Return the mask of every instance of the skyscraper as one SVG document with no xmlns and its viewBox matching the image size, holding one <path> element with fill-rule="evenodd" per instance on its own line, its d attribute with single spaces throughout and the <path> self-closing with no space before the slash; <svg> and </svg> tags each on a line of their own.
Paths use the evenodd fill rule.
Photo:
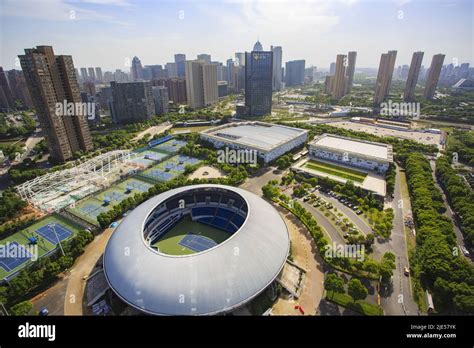
<svg viewBox="0 0 474 348">
<path fill-rule="evenodd" d="M 52 46 L 38 46 L 37 48 L 25 49 L 25 54 L 19 56 L 20 61 L 27 85 L 42 128 L 49 146 L 51 155 L 55 160 L 64 161 L 72 158 L 77 151 L 90 151 L 93 147 L 92 141 L 85 113 L 78 113 L 74 109 L 74 115 L 62 115 L 56 113 L 58 104 L 69 103 L 76 105 L 81 102 L 79 87 L 76 79 L 72 57 L 63 55 L 55 56 Z"/>
<path fill-rule="evenodd" d="M 189 107 L 196 109 L 211 105 L 218 101 L 217 72 L 217 66 L 214 64 L 208 64 L 199 60 L 185 61 L 186 87 L 187 99 Z"/>
<path fill-rule="evenodd" d="M 0 67 L 0 110 L 3 111 L 7 111 L 11 110 L 15 108 L 15 105 L 13 95 L 10 87 L 8 83 L 7 76 L 2 67 Z"/>
<path fill-rule="evenodd" d="M 286 74 L 285 79 L 285 83 L 287 87 L 290 86 L 302 85 L 304 81 L 305 61 L 306 60 L 296 60 L 292 61 L 286 62 L 285 67 Z"/>
<path fill-rule="evenodd" d="M 164 81 L 164 85 L 168 88 L 169 99 L 175 104 L 183 104 L 187 102 L 186 86 L 186 82 L 185 79 L 173 78 Z"/>
<path fill-rule="evenodd" d="M 273 52 L 269 51 L 253 51 L 249 53 L 246 51 L 245 70 L 245 104 L 246 114 L 249 116 L 262 116 L 271 112 L 272 100 L 272 82 L 273 60 Z"/>
<path fill-rule="evenodd" d="M 275 92 L 281 89 L 282 79 L 282 47 L 280 46 L 271 46 L 271 50 L 273 53 L 273 70 L 272 75 L 273 73 L 272 82 L 272 88 Z"/>
<path fill-rule="evenodd" d="M 95 72 L 93 67 L 89 67 L 88 70 L 89 79 L 93 82 L 94 82 L 96 78 L 95 76 Z"/>
<path fill-rule="evenodd" d="M 396 59 L 397 51 L 392 50 L 387 53 L 382 54 L 378 71 L 376 85 L 375 87 L 374 104 L 378 106 L 384 101 L 387 96 L 389 92 L 390 87 Z"/>
<path fill-rule="evenodd" d="M 442 66 L 444 61 L 445 55 L 443 54 L 438 54 L 433 56 L 426 81 L 424 90 L 423 97 L 427 99 L 433 99 L 435 92 L 438 82 Z"/>
<path fill-rule="evenodd" d="M 177 73 L 178 77 L 185 77 L 185 69 L 186 55 L 184 54 L 174 54 L 175 62 L 177 65 Z"/>
<path fill-rule="evenodd" d="M 211 55 L 207 54 L 199 54 L 198 56 L 197 54 L 197 59 L 200 60 L 201 60 L 209 64 L 210 62 L 211 64 Z"/>
<path fill-rule="evenodd" d="M 7 71 L 8 84 L 9 84 L 14 100 L 20 100 L 24 107 L 29 108 L 33 107 L 33 103 L 30 96 L 24 75 L 22 71 L 13 69 L 14 70 Z"/>
<path fill-rule="evenodd" d="M 355 71 L 356 60 L 357 56 L 357 52 L 351 50 L 348 54 L 348 58 L 346 71 L 347 81 L 346 90 L 346 94 L 350 92 L 352 88 L 353 83 L 353 79 Z"/>
<path fill-rule="evenodd" d="M 332 98 L 337 99 L 342 98 L 345 94 L 347 88 L 348 78 L 346 75 L 346 70 L 347 56 L 342 54 L 338 54 L 336 60 L 336 66 L 335 73 L 333 77 L 333 81 L 331 83 L 331 94 Z"/>
<path fill-rule="evenodd" d="M 100 67 L 96 67 L 95 69 L 96 75 L 96 80 L 99 82 L 103 82 L 103 76 L 102 71 Z"/>
<path fill-rule="evenodd" d="M 171 78 L 177 78 L 178 76 L 177 63 L 169 62 L 171 63 L 166 63 L 165 68 L 166 69 L 168 73 L 168 77 Z"/>
<path fill-rule="evenodd" d="M 162 86 L 154 86 L 152 87 L 152 91 L 154 102 L 155 108 L 155 112 L 157 115 L 161 115 L 166 113 L 169 112 L 169 99 L 168 90 L 166 87 Z"/>
<path fill-rule="evenodd" d="M 81 76 L 84 82 L 85 81 L 88 79 L 87 69 L 83 67 L 84 68 L 80 68 L 81 74 Z"/>
<path fill-rule="evenodd" d="M 259 40 L 256 40 L 258 41 L 254 44 L 253 51 L 263 51 L 263 47 Z"/>
<path fill-rule="evenodd" d="M 152 91 L 152 87 L 150 81 L 141 81 L 122 83 L 113 82 L 111 82 L 113 103 L 112 104 L 112 118 L 113 122 L 119 124 L 143 121 L 152 117 L 155 111 L 155 106 Z"/>
<path fill-rule="evenodd" d="M 139 58 L 135 56 L 132 60 L 131 73 L 133 82 L 134 81 L 138 81 L 143 79 L 143 68 L 141 62 Z"/>
<path fill-rule="evenodd" d="M 235 56 L 236 65 L 242 67 L 245 65 L 245 53 L 243 52 L 237 52 L 236 51 Z"/>
<path fill-rule="evenodd" d="M 226 79 L 224 79 L 228 82 L 228 86 L 232 88 L 234 87 L 234 63 L 232 59 L 230 57 L 226 62 Z"/>
<path fill-rule="evenodd" d="M 413 100 L 416 86 L 418 79 L 423 58 L 424 52 L 414 52 L 412 58 L 405 87 L 404 94 L 404 100 L 409 101 Z"/>
<path fill-rule="evenodd" d="M 330 64 L 329 75 L 333 75 L 332 76 L 335 74 L 336 64 L 335 62 L 331 62 Z"/>
</svg>

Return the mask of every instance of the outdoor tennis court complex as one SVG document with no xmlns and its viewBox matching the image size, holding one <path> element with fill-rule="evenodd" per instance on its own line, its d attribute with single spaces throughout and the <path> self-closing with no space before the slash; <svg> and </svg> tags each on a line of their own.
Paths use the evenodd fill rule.
<svg viewBox="0 0 474 348">
<path fill-rule="evenodd" d="M 133 159 L 134 163 L 139 163 L 143 166 L 144 170 L 125 180 L 114 184 L 102 191 L 94 194 L 70 206 L 67 210 L 74 215 L 98 227 L 97 217 L 101 214 L 108 211 L 121 202 L 139 192 L 146 192 L 156 183 L 169 181 L 184 173 L 186 165 L 194 165 L 200 162 L 198 159 L 181 155 L 176 155 L 180 148 L 186 145 L 186 141 L 176 140 L 171 136 L 167 136 L 153 141 L 145 148 L 140 149 L 135 151 L 141 155 Z"/>
<path fill-rule="evenodd" d="M 0 279 L 8 278 L 15 274 L 30 263 L 38 258 L 49 254 L 59 247 L 58 244 L 66 241 L 73 237 L 81 228 L 58 215 L 53 214 L 14 234 L 0 241 Z"/>
</svg>

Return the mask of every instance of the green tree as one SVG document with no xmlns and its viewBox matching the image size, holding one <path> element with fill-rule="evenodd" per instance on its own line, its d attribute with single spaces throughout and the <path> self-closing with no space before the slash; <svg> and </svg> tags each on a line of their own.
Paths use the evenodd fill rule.
<svg viewBox="0 0 474 348">
<path fill-rule="evenodd" d="M 344 293 L 344 284 L 343 279 L 338 276 L 337 274 L 333 273 L 332 273 L 327 276 L 325 281 L 324 284 L 325 289 L 329 292 L 330 290 L 332 293 L 332 298 L 334 294 L 335 293 Z"/>
<path fill-rule="evenodd" d="M 31 302 L 29 301 L 23 301 L 11 307 L 9 313 L 14 316 L 22 316 L 29 315 L 32 310 L 33 307 Z"/>
<path fill-rule="evenodd" d="M 354 302 L 358 300 L 362 300 L 366 298 L 368 294 L 368 292 L 367 288 L 363 285 L 359 279 L 353 278 L 349 281 L 348 287 L 348 291 L 349 295 L 353 298 Z"/>
</svg>

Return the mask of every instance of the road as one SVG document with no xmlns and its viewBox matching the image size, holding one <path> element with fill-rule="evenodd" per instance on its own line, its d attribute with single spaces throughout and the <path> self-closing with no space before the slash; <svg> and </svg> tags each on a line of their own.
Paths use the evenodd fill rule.
<svg viewBox="0 0 474 348">
<path fill-rule="evenodd" d="M 114 229 L 108 228 L 94 239 L 85 249 L 84 253 L 77 258 L 73 266 L 70 270 L 69 282 L 68 283 L 66 295 L 64 301 L 64 315 L 83 315 L 83 308 L 85 284 L 84 278 L 91 274 L 97 262 L 102 255 L 105 249 L 105 247 Z"/>
<path fill-rule="evenodd" d="M 384 243 L 376 242 L 376 247 L 381 253 L 390 252 L 396 254 L 396 268 L 393 272 L 392 284 L 392 288 L 385 291 L 381 297 L 381 305 L 384 309 L 386 315 L 418 315 L 418 308 L 412 296 L 411 283 L 409 277 L 405 276 L 403 272 L 404 267 L 409 265 L 405 232 L 404 225 L 404 215 L 411 214 L 411 210 L 409 198 L 404 195 L 401 189 L 401 176 L 400 169 L 397 165 L 396 174 L 396 178 L 394 194 L 394 198 L 392 202 L 394 213 L 393 228 L 390 239 Z M 403 201 L 403 205 L 398 203 Z"/>
<path fill-rule="evenodd" d="M 151 135 L 152 138 L 154 135 L 162 133 L 171 128 L 172 128 L 173 125 L 171 124 L 160 124 L 162 125 L 154 126 L 153 126 L 143 131 L 138 134 L 133 139 L 133 141 L 137 141 L 144 137 L 146 134 Z"/>
<path fill-rule="evenodd" d="M 337 230 L 335 226 L 325 217 L 323 213 L 316 208 L 305 202 L 301 199 L 299 199 L 299 203 L 303 205 L 316 219 L 319 225 L 328 233 L 330 237 L 332 242 L 339 244 L 345 245 L 347 243 Z"/>
</svg>

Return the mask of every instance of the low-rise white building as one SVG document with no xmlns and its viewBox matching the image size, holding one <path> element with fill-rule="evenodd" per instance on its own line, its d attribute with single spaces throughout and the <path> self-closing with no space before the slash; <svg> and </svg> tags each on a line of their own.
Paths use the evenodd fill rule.
<svg viewBox="0 0 474 348">
<path fill-rule="evenodd" d="M 223 125 L 200 132 L 200 138 L 211 143 L 217 148 L 221 148 L 225 146 L 234 149 L 238 149 L 253 150 L 257 152 L 257 156 L 263 159 L 264 163 L 270 162 L 297 147 L 302 145 L 306 142 L 308 135 L 308 130 L 279 125 L 268 123 L 253 121 L 245 121 L 243 122 L 236 122 Z"/>
<path fill-rule="evenodd" d="M 350 138 L 329 134 L 322 134 L 309 143 L 309 157 L 316 159 L 321 159 L 338 163 L 362 169 L 376 171 L 380 173 L 385 173 L 390 165 L 393 161 L 393 153 L 391 145 L 380 143 Z"/>
</svg>

